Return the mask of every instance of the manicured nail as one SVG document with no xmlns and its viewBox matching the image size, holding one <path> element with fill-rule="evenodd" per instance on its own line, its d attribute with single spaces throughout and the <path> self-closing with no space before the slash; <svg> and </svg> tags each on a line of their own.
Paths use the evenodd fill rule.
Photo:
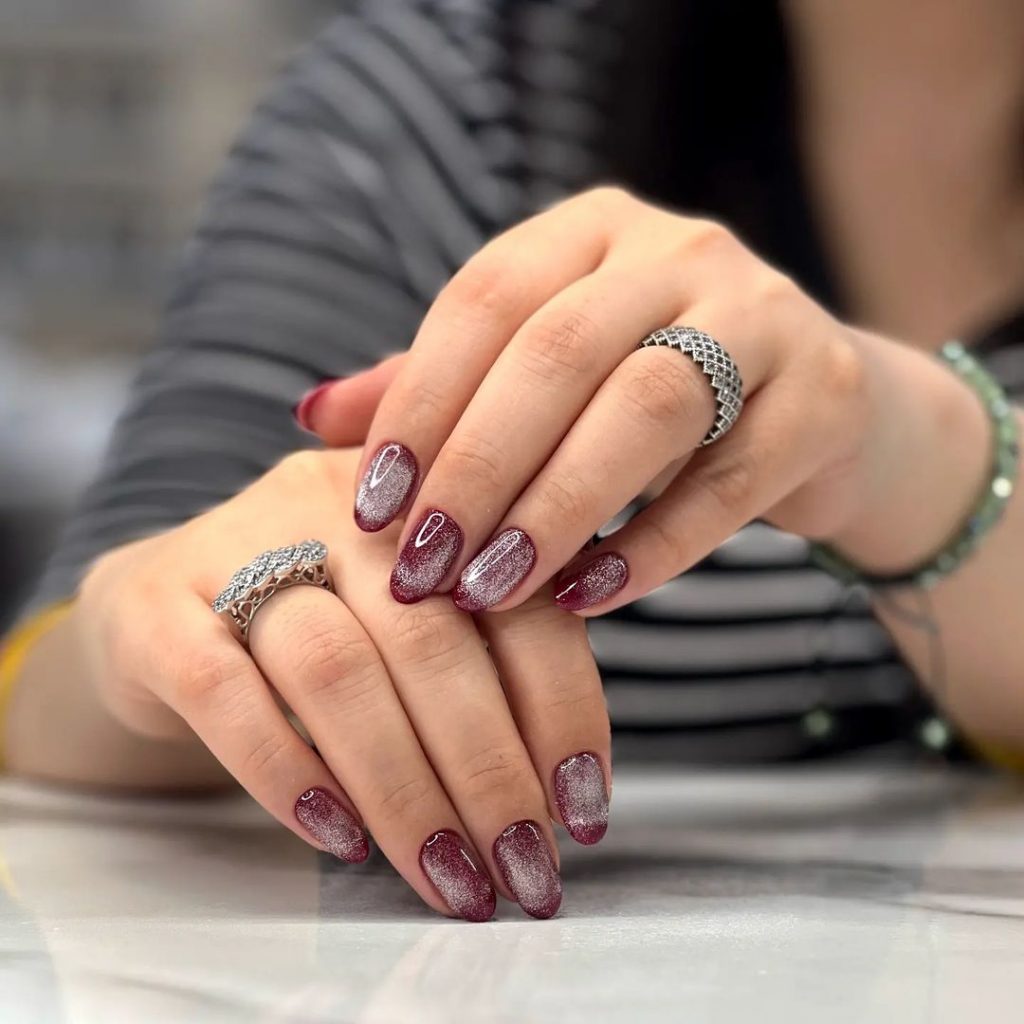
<svg viewBox="0 0 1024 1024">
<path fill-rule="evenodd" d="M 453 593 L 454 603 L 464 611 L 477 612 L 493 606 L 508 596 L 532 569 L 536 559 L 536 551 L 533 542 L 525 532 L 517 528 L 509 528 L 502 532 L 482 550 L 464 570 Z"/>
<path fill-rule="evenodd" d="M 505 883 L 525 912 L 534 918 L 551 918 L 560 907 L 562 896 L 562 884 L 546 840 L 535 822 L 521 821 L 506 828 L 494 843 L 493 853 Z"/>
<path fill-rule="evenodd" d="M 463 544 L 463 531 L 452 518 L 439 510 L 431 509 L 424 514 L 414 532 L 404 546 L 395 564 L 390 581 L 390 589 L 395 600 L 407 604 L 417 602 L 432 593 L 445 577 L 458 556 Z"/>
<path fill-rule="evenodd" d="M 295 816 L 311 836 L 337 857 L 350 863 L 359 863 L 367 859 L 369 848 L 366 834 L 354 818 L 331 793 L 324 789 L 317 787 L 304 792 L 296 802 L 294 810 Z"/>
<path fill-rule="evenodd" d="M 412 492 L 418 477 L 418 467 L 415 457 L 409 449 L 398 443 L 390 442 L 380 448 L 372 460 L 361 483 L 357 494 L 354 516 L 358 527 L 367 532 L 375 532 L 381 530 L 393 521 L 403 508 Z"/>
<path fill-rule="evenodd" d="M 608 796 L 601 761 L 594 753 L 584 752 L 568 757 L 554 771 L 554 788 L 559 811 L 566 828 L 574 840 L 584 845 L 592 845 L 601 840 L 607 830 L 608 816 Z"/>
<path fill-rule="evenodd" d="M 292 415 L 300 427 L 308 431 L 312 431 L 311 418 L 313 410 L 321 398 L 326 392 L 339 378 L 333 378 L 324 381 L 305 393 L 292 409 Z"/>
<path fill-rule="evenodd" d="M 624 587 L 629 577 L 628 565 L 622 556 L 614 552 L 607 552 L 589 562 L 573 573 L 558 580 L 555 600 L 561 608 L 571 611 L 579 610 L 598 604 L 614 595 Z"/>
<path fill-rule="evenodd" d="M 487 875 L 478 868 L 460 837 L 453 831 L 445 830 L 436 833 L 425 842 L 420 852 L 420 864 L 442 899 L 452 912 L 470 921 L 487 921 L 493 916 L 496 903 L 495 892 Z"/>
</svg>

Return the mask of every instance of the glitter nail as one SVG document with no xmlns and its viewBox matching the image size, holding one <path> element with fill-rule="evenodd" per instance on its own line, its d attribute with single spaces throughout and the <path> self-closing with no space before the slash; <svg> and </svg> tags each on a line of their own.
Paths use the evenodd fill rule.
<svg viewBox="0 0 1024 1024">
<path fill-rule="evenodd" d="M 557 804 L 564 824 L 573 839 L 584 845 L 591 845 L 599 842 L 607 830 L 608 814 L 608 796 L 601 762 L 597 755 L 589 752 L 582 752 L 568 758 L 559 764 L 554 773 L 554 786 Z"/>
<path fill-rule="evenodd" d="M 505 883 L 525 912 L 536 918 L 550 918 L 559 910 L 562 897 L 562 885 L 547 842 L 538 825 L 532 821 L 521 821 L 506 828 L 494 843 L 493 853 Z"/>
<path fill-rule="evenodd" d="M 399 443 L 391 442 L 381 447 L 372 460 L 360 485 L 356 498 L 354 516 L 358 527 L 367 532 L 376 532 L 390 524 L 402 510 L 414 489 L 418 476 L 418 467 L 415 457 L 409 449 Z"/>
<path fill-rule="evenodd" d="M 493 915 L 496 903 L 495 892 L 488 877 L 477 867 L 464 843 L 455 832 L 444 830 L 434 834 L 422 846 L 419 859 L 422 868 L 447 906 L 456 914 L 467 920 L 477 922 L 489 920 Z"/>
<path fill-rule="evenodd" d="M 370 851 L 365 833 L 353 816 L 349 814 L 336 798 L 324 789 L 317 787 L 303 792 L 296 802 L 294 812 L 297 819 L 311 836 L 337 857 L 350 863 L 357 863 L 365 861 Z"/>
</svg>

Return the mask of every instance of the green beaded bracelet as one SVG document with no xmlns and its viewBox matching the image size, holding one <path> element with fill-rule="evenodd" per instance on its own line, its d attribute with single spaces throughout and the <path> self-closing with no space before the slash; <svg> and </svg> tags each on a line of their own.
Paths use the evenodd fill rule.
<svg viewBox="0 0 1024 1024">
<path fill-rule="evenodd" d="M 816 544 L 811 546 L 812 559 L 822 568 L 849 585 L 862 585 L 873 588 L 890 587 L 918 587 L 928 589 L 953 572 L 975 551 L 983 538 L 999 521 L 1014 490 L 1018 474 L 1019 460 L 1018 424 L 1013 407 L 997 382 L 959 341 L 950 341 L 943 346 L 939 355 L 980 398 L 992 424 L 993 454 L 991 472 L 974 508 L 963 526 L 948 544 L 925 562 L 908 571 L 892 575 L 879 575 L 865 572 L 830 547 Z"/>
</svg>

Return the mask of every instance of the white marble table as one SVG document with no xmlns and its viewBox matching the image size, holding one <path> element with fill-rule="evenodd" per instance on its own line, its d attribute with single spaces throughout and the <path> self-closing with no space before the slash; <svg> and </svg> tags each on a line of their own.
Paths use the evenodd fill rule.
<svg viewBox="0 0 1024 1024">
<path fill-rule="evenodd" d="M 1024 787 L 1008 779 L 893 769 L 708 773 L 619 772 L 609 836 L 594 850 L 563 845 L 564 907 L 554 921 L 532 922 L 507 903 L 491 925 L 450 922 L 428 913 L 379 859 L 352 870 L 318 857 L 243 799 L 184 803 L 97 799 L 0 781 L 0 993 L 2 1024 L 154 1024 L 183 1021 L 521 1024 L 537 1022 L 748 1022 L 1018 1022 L 1024 1019 Z"/>
</svg>

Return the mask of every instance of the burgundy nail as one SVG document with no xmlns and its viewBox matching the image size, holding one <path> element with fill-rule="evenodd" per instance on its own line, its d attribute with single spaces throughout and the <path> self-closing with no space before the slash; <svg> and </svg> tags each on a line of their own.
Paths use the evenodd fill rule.
<svg viewBox="0 0 1024 1024">
<path fill-rule="evenodd" d="M 501 533 L 482 550 L 465 568 L 453 593 L 453 600 L 460 609 L 470 612 L 477 612 L 493 606 L 508 596 L 533 568 L 536 560 L 536 552 L 533 542 L 525 532 L 517 528 L 508 528 Z"/>
<path fill-rule="evenodd" d="M 608 796 L 601 761 L 594 753 L 584 752 L 569 757 L 556 767 L 554 774 L 554 786 L 557 804 L 564 824 L 573 839 L 584 845 L 592 845 L 601 840 L 607 830 L 608 816 Z"/>
<path fill-rule="evenodd" d="M 460 837 L 453 831 L 443 830 L 430 837 L 421 848 L 419 860 L 422 868 L 447 906 L 456 914 L 470 921 L 487 921 L 493 916 L 496 903 L 495 892 L 488 877 L 478 868 Z"/>
<path fill-rule="evenodd" d="M 358 863 L 367 859 L 369 847 L 365 833 L 356 820 L 331 793 L 324 789 L 317 787 L 303 792 L 296 802 L 294 810 L 295 816 L 311 836 L 337 857 L 350 863 Z"/>
<path fill-rule="evenodd" d="M 505 883 L 525 912 L 534 918 L 551 918 L 560 907 L 562 896 L 562 884 L 545 837 L 535 822 L 521 821 L 506 828 L 494 843 L 493 853 Z"/>
<path fill-rule="evenodd" d="M 418 465 L 412 452 L 402 444 L 390 442 L 381 447 L 374 456 L 360 485 L 357 495 L 354 514 L 357 525 L 366 532 L 376 532 L 390 524 L 402 510 L 413 490 L 418 478 Z"/>
<path fill-rule="evenodd" d="M 463 544 L 463 531 L 452 518 L 439 510 L 431 509 L 426 512 L 400 553 L 391 575 L 390 590 L 395 600 L 407 604 L 417 602 L 432 593 L 445 577 L 458 556 Z"/>
<path fill-rule="evenodd" d="M 333 378 L 324 381 L 306 392 L 292 408 L 292 415 L 300 427 L 308 431 L 312 431 L 311 420 L 312 411 L 326 391 L 340 378 Z"/>
<path fill-rule="evenodd" d="M 587 563 L 574 573 L 558 580 L 555 600 L 561 608 L 571 611 L 580 610 L 598 604 L 614 595 L 624 587 L 629 577 L 628 565 L 622 556 L 614 552 L 607 552 Z"/>
</svg>

